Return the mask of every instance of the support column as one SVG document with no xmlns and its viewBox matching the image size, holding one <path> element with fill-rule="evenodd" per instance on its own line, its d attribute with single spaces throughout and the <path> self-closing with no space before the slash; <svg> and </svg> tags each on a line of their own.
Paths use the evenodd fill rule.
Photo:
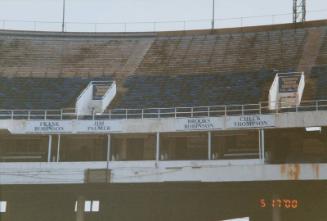
<svg viewBox="0 0 327 221">
<path fill-rule="evenodd" d="M 52 146 L 52 135 L 49 135 L 48 148 L 48 157 L 47 162 L 51 162 L 51 158 Z"/>
<path fill-rule="evenodd" d="M 59 133 L 57 143 L 57 157 L 56 158 L 58 163 L 60 160 L 60 150 L 61 140 L 61 136 Z"/>
<path fill-rule="evenodd" d="M 264 131 L 263 129 L 259 129 L 259 157 L 263 164 L 264 162 L 265 164 L 265 148 L 264 135 Z"/>
<path fill-rule="evenodd" d="M 281 208 L 278 207 L 280 206 L 275 206 L 272 210 L 272 221 L 282 221 L 281 212 Z M 279 199 L 279 194 L 273 194 L 272 198 L 272 202 L 273 200 L 277 201 L 275 200 Z"/>
<path fill-rule="evenodd" d="M 109 133 L 107 136 L 107 154 L 106 158 L 107 164 L 107 168 L 108 170 L 108 165 L 110 160 L 111 148 L 111 136 Z"/>
<path fill-rule="evenodd" d="M 83 196 L 79 196 L 76 202 L 77 202 L 76 215 L 76 221 L 84 221 L 84 211 L 85 201 L 85 197 Z"/>
<path fill-rule="evenodd" d="M 208 131 L 208 160 L 211 160 L 212 158 L 211 153 L 212 155 L 212 144 L 211 135 L 211 131 Z"/>
<path fill-rule="evenodd" d="M 160 159 L 160 134 L 158 131 L 156 134 L 156 161 L 158 162 Z"/>
<path fill-rule="evenodd" d="M 265 142 L 264 133 L 264 129 L 261 129 L 261 138 L 262 152 L 262 160 L 264 164 L 265 162 Z"/>
</svg>

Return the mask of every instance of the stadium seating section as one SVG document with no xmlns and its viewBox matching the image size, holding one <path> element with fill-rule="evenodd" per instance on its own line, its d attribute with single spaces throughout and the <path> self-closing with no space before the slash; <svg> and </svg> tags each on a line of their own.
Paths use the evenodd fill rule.
<svg viewBox="0 0 327 221">
<path fill-rule="evenodd" d="M 313 67 L 311 73 L 306 73 L 306 77 L 311 86 L 305 90 L 305 99 L 327 99 L 326 85 L 327 81 L 327 21 L 315 21 L 296 25 L 292 24 L 217 30 L 213 31 L 207 30 L 179 32 L 113 34 L 114 33 L 63 33 L 39 32 L 0 31 L 0 109 L 19 108 L 50 108 L 73 107 L 77 96 L 91 79 L 113 79 L 117 81 L 118 94 L 110 108 L 126 108 L 192 106 L 255 103 L 268 100 L 268 91 L 276 72 L 298 71 L 300 65 Z M 304 56 L 311 44 L 316 44 L 319 50 L 310 56 Z M 310 37 L 315 36 L 320 41 L 310 42 Z"/>
<path fill-rule="evenodd" d="M 5 78 L 1 77 L 0 80 L 0 103 L 1 107 L 8 109 L 42 109 L 46 108 L 48 109 L 59 108 L 64 107 L 73 102 L 79 94 L 85 87 L 88 83 L 90 81 L 86 79 L 76 78 Z"/>
</svg>

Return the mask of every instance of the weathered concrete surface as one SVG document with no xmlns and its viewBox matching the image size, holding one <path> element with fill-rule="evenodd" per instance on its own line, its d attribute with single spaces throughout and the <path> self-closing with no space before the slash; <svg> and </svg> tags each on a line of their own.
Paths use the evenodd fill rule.
<svg viewBox="0 0 327 221">
<path fill-rule="evenodd" d="M 260 128 L 301 128 L 315 126 L 327 126 L 327 111 L 306 111 L 304 112 L 293 112 L 269 114 L 258 115 L 210 117 L 190 118 L 175 118 L 147 119 L 110 120 L 99 121 L 103 122 L 107 129 L 103 130 L 91 130 L 88 128 L 92 128 L 96 121 L 86 120 L 66 120 L 62 121 L 58 120 L 34 121 L 20 120 L 0 120 L 0 129 L 8 130 L 10 132 L 14 134 L 55 134 L 62 133 L 67 134 L 86 133 L 90 134 L 109 133 L 145 133 L 168 132 L 179 132 L 183 131 L 187 132 L 194 131 L 232 130 Z M 38 127 L 41 122 L 51 123 L 58 122 L 59 126 L 63 128 L 62 130 L 34 130 L 35 127 Z"/>
<path fill-rule="evenodd" d="M 233 161 L 180 161 L 160 162 L 150 161 L 128 162 L 110 162 L 108 167 L 111 171 L 111 183 L 148 183 L 171 182 L 226 182 L 249 181 L 270 181 L 293 180 L 327 180 L 327 164 L 294 164 L 268 165 L 261 164 L 259 160 L 237 160 Z M 107 169 L 107 162 L 66 162 L 64 163 L 0 163 L 0 184 L 79 184 L 85 182 L 85 171 L 88 169 Z"/>
</svg>

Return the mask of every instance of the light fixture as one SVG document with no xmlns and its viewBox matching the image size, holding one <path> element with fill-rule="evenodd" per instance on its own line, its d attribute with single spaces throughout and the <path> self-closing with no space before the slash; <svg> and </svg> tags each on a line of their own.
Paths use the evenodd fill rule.
<svg viewBox="0 0 327 221">
<path fill-rule="evenodd" d="M 308 132 L 313 132 L 317 131 L 321 132 L 321 127 L 307 127 L 304 129 Z"/>
</svg>

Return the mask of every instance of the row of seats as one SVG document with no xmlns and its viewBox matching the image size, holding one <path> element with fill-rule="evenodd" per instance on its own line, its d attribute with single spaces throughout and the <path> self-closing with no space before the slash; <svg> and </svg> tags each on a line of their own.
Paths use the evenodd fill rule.
<svg viewBox="0 0 327 221">
<path fill-rule="evenodd" d="M 147 41 L 147 38 L 95 38 L 97 39 L 65 37 L 67 38 L 45 36 L 41 37 L 14 36 L 0 35 L 0 74 L 8 76 L 51 76 L 55 77 L 60 76 L 71 77 L 78 76 L 81 72 L 84 77 L 95 76 L 100 76 L 106 73 L 114 73 L 119 72 L 126 63 L 137 47 L 142 47 L 143 41 Z"/>
<path fill-rule="evenodd" d="M 302 55 L 303 47 L 306 40 L 308 29 L 302 29 L 268 31 L 262 32 L 222 34 L 214 34 L 172 37 L 160 37 L 155 40 L 137 71 L 138 74 L 157 74 L 174 73 L 178 74 L 199 73 L 230 72 L 248 72 L 263 69 L 283 69 L 294 68 L 297 66 Z"/>
<path fill-rule="evenodd" d="M 267 101 L 270 86 L 275 76 L 275 71 L 262 70 L 255 72 L 223 73 L 190 75 L 160 75 L 156 76 L 146 75 L 133 75 L 126 78 L 122 85 L 128 90 L 124 94 L 111 108 L 140 108 L 163 107 L 181 107 L 219 105 L 230 104 L 255 104 L 261 101 Z M 54 109 L 66 107 L 73 107 L 79 94 L 87 85 L 92 80 L 113 80 L 113 76 L 104 78 L 9 78 L 0 77 L 0 105 L 1 109 Z M 327 99 L 327 65 L 323 66 L 317 66 L 312 69 L 312 73 L 309 77 L 317 82 L 315 90 L 315 95 L 314 99 Z"/>
<path fill-rule="evenodd" d="M 237 73 L 189 75 L 179 75 L 175 76 L 169 75 L 152 76 L 144 75 L 135 75 L 127 78 L 124 85 L 128 90 L 116 105 L 115 108 L 141 108 L 145 107 L 149 108 L 154 107 L 181 107 L 217 105 L 230 104 L 243 104 L 258 103 L 262 97 L 268 98 L 268 92 L 266 87 L 264 87 L 266 82 L 272 82 L 275 75 L 273 71 L 262 70 L 257 72 Z"/>
<path fill-rule="evenodd" d="M 326 65 L 327 59 L 327 27 L 326 27 L 322 30 L 324 31 L 322 36 L 323 38 L 321 42 L 321 45 L 320 50 L 318 55 L 316 64 L 319 65 Z"/>
<path fill-rule="evenodd" d="M 77 97 L 90 81 L 90 79 L 74 78 L 8 78 L 0 77 L 0 109 L 54 109 L 66 107 L 73 107 Z"/>
<path fill-rule="evenodd" d="M 323 65 L 321 66 L 317 66 L 313 67 L 311 73 L 310 78 L 314 80 L 316 83 L 316 87 L 314 93 L 314 99 L 317 100 L 327 100 L 327 86 L 326 88 L 327 82 L 327 65 Z"/>
</svg>

